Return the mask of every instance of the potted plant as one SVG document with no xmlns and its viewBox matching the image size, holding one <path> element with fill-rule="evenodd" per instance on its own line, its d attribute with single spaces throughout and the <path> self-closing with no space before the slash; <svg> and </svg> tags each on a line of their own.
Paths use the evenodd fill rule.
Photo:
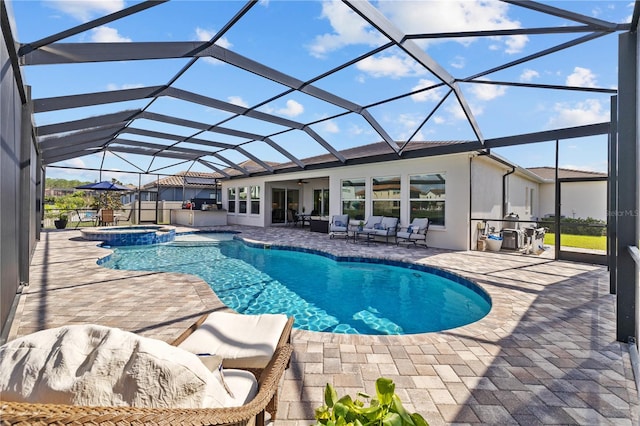
<svg viewBox="0 0 640 426">
<path fill-rule="evenodd" d="M 338 399 L 336 391 L 330 384 L 326 385 L 324 396 L 325 404 L 315 410 L 316 426 L 388 426 L 428 426 L 427 422 L 419 413 L 410 413 L 403 407 L 399 397 L 395 392 L 395 385 L 391 379 L 381 377 L 376 380 L 376 390 L 377 398 L 373 399 L 368 395 L 359 391 L 354 401 L 348 394 Z M 371 399 L 370 404 L 367 408 L 364 401 L 358 398 Z"/>
<path fill-rule="evenodd" d="M 54 220 L 54 224 L 57 230 L 58 229 L 62 229 L 66 228 L 68 221 L 68 214 L 65 212 L 60 212 L 58 216 L 58 219 Z"/>
<path fill-rule="evenodd" d="M 364 221 L 360 220 L 358 224 L 358 231 L 362 231 L 364 226 Z"/>
</svg>

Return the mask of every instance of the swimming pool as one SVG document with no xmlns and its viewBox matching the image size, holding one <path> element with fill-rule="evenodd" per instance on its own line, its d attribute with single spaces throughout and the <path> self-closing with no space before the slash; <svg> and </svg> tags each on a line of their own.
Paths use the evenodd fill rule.
<svg viewBox="0 0 640 426">
<path fill-rule="evenodd" d="M 101 261 L 103 266 L 115 269 L 182 272 L 196 275 L 207 281 L 224 304 L 241 313 L 282 313 L 295 316 L 295 328 L 316 331 L 355 334 L 415 334 L 450 329 L 474 322 L 485 316 L 491 308 L 490 298 L 482 289 L 469 281 L 448 272 L 424 266 L 387 262 L 375 259 L 351 258 L 346 261 L 337 261 L 327 256 L 311 253 L 307 250 L 297 251 L 265 246 L 252 246 L 229 238 L 197 236 L 194 241 L 177 236 L 175 243 L 148 246 L 116 247 L 114 253 Z"/>
</svg>

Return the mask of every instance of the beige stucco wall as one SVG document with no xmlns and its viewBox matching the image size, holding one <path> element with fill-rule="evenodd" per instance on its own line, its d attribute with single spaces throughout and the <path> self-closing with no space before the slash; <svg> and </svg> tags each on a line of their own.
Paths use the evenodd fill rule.
<svg viewBox="0 0 640 426">
<path fill-rule="evenodd" d="M 341 213 L 341 183 L 342 179 L 364 178 L 367 183 L 366 188 L 367 194 L 365 215 L 369 216 L 372 212 L 371 183 L 373 177 L 400 176 L 402 192 L 400 225 L 405 226 L 409 223 L 409 175 L 440 173 L 446 175 L 446 191 L 445 226 L 432 226 L 429 231 L 428 244 L 433 247 L 464 250 L 469 247 L 469 153 L 393 161 L 363 165 L 348 166 L 309 172 L 291 173 L 284 175 L 273 175 L 229 180 L 222 183 L 222 195 L 223 205 L 227 207 L 229 187 L 261 185 L 261 211 L 259 215 L 232 213 L 228 214 L 228 223 L 255 226 L 270 226 L 270 209 L 263 206 L 271 206 L 271 187 L 301 189 L 301 203 L 309 212 L 312 207 L 313 187 L 326 188 L 326 178 L 330 192 L 330 216 Z M 309 182 L 302 186 L 296 184 L 299 178 Z"/>
<path fill-rule="evenodd" d="M 503 223 L 499 220 L 503 218 L 502 207 L 503 176 L 512 170 L 511 167 L 485 156 L 478 156 L 473 158 L 471 166 L 471 178 L 472 218 L 486 220 L 489 227 L 493 227 L 497 230 L 503 229 Z M 530 220 L 538 214 L 540 189 L 538 181 L 519 169 L 507 176 L 505 192 L 507 209 L 505 213 L 516 213 L 521 220 Z M 477 224 L 479 220 L 471 221 L 472 239 L 477 240 Z M 521 226 L 529 226 L 524 222 Z"/>
<path fill-rule="evenodd" d="M 607 181 L 590 181 L 588 182 L 563 182 L 561 188 L 561 215 L 570 218 L 585 218 L 590 217 L 596 219 L 603 220 L 607 219 Z M 543 216 L 547 214 L 553 215 L 555 211 L 555 187 L 554 183 L 546 183 L 541 186 L 541 208 L 540 215 Z"/>
</svg>

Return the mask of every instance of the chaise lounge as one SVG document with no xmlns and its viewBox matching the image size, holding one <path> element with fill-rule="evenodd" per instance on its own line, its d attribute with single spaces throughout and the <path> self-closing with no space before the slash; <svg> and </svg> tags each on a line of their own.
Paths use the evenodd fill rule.
<svg viewBox="0 0 640 426">
<path fill-rule="evenodd" d="M 222 357 L 222 364 L 224 368 L 240 369 L 250 371 L 259 378 L 278 348 L 290 343 L 294 318 L 281 314 L 246 315 L 230 312 L 213 312 L 202 316 L 175 340 L 171 344 L 196 354 L 209 353 Z M 276 417 L 278 397 L 277 390 L 266 409 L 271 415 L 272 420 Z"/>
</svg>

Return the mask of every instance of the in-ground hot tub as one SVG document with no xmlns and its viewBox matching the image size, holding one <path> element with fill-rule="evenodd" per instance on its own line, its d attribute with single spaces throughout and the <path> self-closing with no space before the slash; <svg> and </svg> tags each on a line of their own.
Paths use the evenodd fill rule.
<svg viewBox="0 0 640 426">
<path fill-rule="evenodd" d="M 81 230 L 82 237 L 87 240 L 97 241 L 101 241 L 106 245 L 119 246 L 145 245 L 169 242 L 175 240 L 175 227 L 163 225 L 139 225 L 135 226 L 123 226 L 90 228 L 86 228 Z"/>
</svg>

